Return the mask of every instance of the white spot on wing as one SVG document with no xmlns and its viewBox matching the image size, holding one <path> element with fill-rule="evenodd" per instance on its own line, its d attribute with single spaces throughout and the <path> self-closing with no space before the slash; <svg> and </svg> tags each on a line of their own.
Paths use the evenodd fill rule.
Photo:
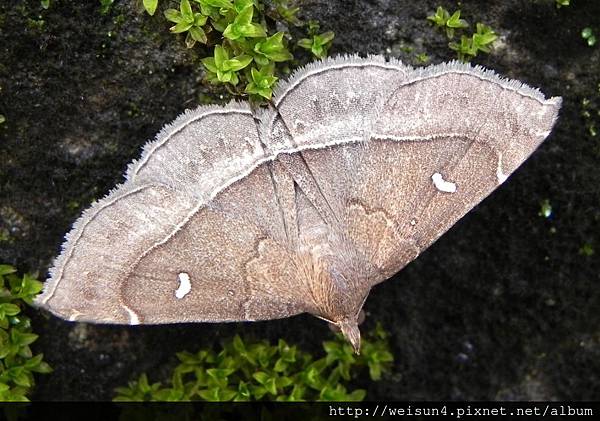
<svg viewBox="0 0 600 421">
<path fill-rule="evenodd" d="M 178 278 L 180 283 L 178 288 L 175 292 L 176 299 L 180 299 L 187 295 L 191 290 L 191 285 L 190 281 L 189 274 L 185 273 L 186 272 L 183 272 L 179 273 Z"/>
<path fill-rule="evenodd" d="M 436 188 L 440 191 L 448 193 L 452 193 L 456 192 L 456 184 L 448 181 L 444 180 L 441 174 L 436 172 L 431 177 L 434 184 Z"/>
<path fill-rule="evenodd" d="M 542 131 L 544 132 L 540 132 L 536 133 L 537 136 L 544 139 L 552 132 L 550 131 Z"/>
<path fill-rule="evenodd" d="M 496 173 L 497 178 L 499 183 L 502 184 L 508 177 L 507 175 L 503 173 L 502 168 L 502 155 L 500 155 L 498 161 Z"/>
<path fill-rule="evenodd" d="M 123 306 L 128 313 L 129 314 L 130 320 L 129 324 L 132 325 L 139 325 L 140 323 L 139 319 L 137 314 L 129 308 L 127 306 L 123 305 Z"/>
</svg>

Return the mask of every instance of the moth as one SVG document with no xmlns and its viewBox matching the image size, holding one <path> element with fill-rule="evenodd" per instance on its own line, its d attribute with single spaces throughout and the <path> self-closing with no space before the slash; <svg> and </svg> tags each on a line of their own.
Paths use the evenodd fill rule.
<svg viewBox="0 0 600 421">
<path fill-rule="evenodd" d="M 337 326 L 359 353 L 360 339 L 357 317 L 371 289 L 403 268 L 511 175 L 549 134 L 557 118 L 561 97 L 546 99 L 542 93 L 519 82 L 501 78 L 491 71 L 456 62 L 414 69 L 398 61 L 377 57 L 344 56 L 308 65 L 279 86 L 269 107 L 253 109 L 247 102 L 232 102 L 225 106 L 203 106 L 183 114 L 145 145 L 140 158 L 129 165 L 124 182 L 85 211 L 72 227 L 36 304 L 70 321 L 122 324 L 252 321 L 282 318 L 307 312 Z"/>
</svg>

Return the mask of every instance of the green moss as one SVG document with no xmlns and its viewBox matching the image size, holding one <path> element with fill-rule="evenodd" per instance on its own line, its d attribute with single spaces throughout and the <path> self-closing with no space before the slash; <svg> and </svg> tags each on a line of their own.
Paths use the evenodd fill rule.
<svg viewBox="0 0 600 421">
<path fill-rule="evenodd" d="M 194 48 L 198 45 L 209 47 L 209 56 L 203 57 L 201 61 L 206 71 L 205 81 L 212 84 L 223 85 L 232 95 L 247 96 L 257 101 L 268 100 L 279 77 L 287 71 L 288 67 L 286 63 L 294 61 L 294 49 L 298 47 L 306 49 L 319 59 L 326 56 L 335 35 L 330 31 L 317 34 L 318 24 L 311 21 L 305 25 L 309 36 L 296 42 L 288 31 L 276 29 L 287 28 L 288 24 L 299 26 L 304 25 L 297 17 L 298 7 L 289 7 L 287 0 L 277 0 L 273 2 L 265 2 L 258 0 L 179 0 L 177 8 L 166 9 L 163 13 L 166 19 L 172 23 L 170 32 L 183 35 L 185 44 L 189 48 Z M 148 14 L 155 15 L 161 3 L 156 0 L 144 0 L 143 5 Z"/>
<path fill-rule="evenodd" d="M 544 199 L 540 204 L 540 209 L 538 213 L 538 215 L 543 217 L 547 219 L 551 217 L 553 213 L 552 205 L 551 204 L 549 200 L 550 199 Z"/>
<path fill-rule="evenodd" d="M 327 54 L 335 35 L 332 31 L 330 31 L 319 34 L 320 25 L 315 21 L 310 21 L 308 25 L 308 30 L 309 38 L 305 38 L 298 41 L 298 46 L 310 51 L 311 51 L 314 56 L 318 58 L 324 58 Z"/>
<path fill-rule="evenodd" d="M 451 41 L 448 45 L 450 49 L 456 51 L 459 60 L 464 61 L 468 61 L 477 56 L 479 52 L 489 53 L 494 42 L 498 37 L 496 33 L 488 26 L 480 22 L 476 23 L 476 32 L 466 35 L 461 33 L 470 27 L 469 23 L 465 20 L 460 18 L 462 11 L 458 10 L 451 14 L 440 5 L 434 14 L 426 18 L 439 28 L 444 29 L 448 39 L 452 40 L 455 34 L 460 34 L 460 40 L 459 42 Z"/>
<path fill-rule="evenodd" d="M 595 251 L 592 244 L 590 243 L 584 243 L 580 249 L 578 253 L 584 256 L 589 257 L 594 255 Z"/>
<path fill-rule="evenodd" d="M 8 230 L 4 228 L 0 228 L 0 242 L 12 243 L 13 241 L 12 237 L 10 235 Z"/>
<path fill-rule="evenodd" d="M 99 0 L 100 2 L 100 13 L 103 14 L 107 14 L 109 13 L 114 2 L 114 0 Z"/>
<path fill-rule="evenodd" d="M 117 387 L 115 401 L 187 401 L 194 400 L 217 401 L 241 401 L 264 400 L 291 401 L 313 400 L 334 401 L 359 401 L 365 398 L 366 392 L 360 388 L 349 392 L 347 383 L 362 369 L 367 369 L 371 380 L 380 380 L 389 369 L 393 359 L 387 339 L 388 335 L 378 324 L 376 329 L 364 338 L 360 355 L 355 355 L 351 345 L 339 334 L 332 340 L 323 343 L 324 356 L 317 359 L 280 339 L 276 346 L 263 341 L 249 342 L 237 336 L 225 343 L 219 351 L 204 349 L 195 353 L 181 352 L 177 354 L 180 364 L 174 369 L 169 385 L 163 386 L 160 382 L 150 383 L 145 373 L 125 387 Z"/>
<path fill-rule="evenodd" d="M 425 53 L 420 53 L 415 56 L 416 61 L 420 64 L 426 64 L 430 61 L 430 57 Z"/>
<path fill-rule="evenodd" d="M 33 355 L 30 345 L 37 340 L 38 336 L 32 332 L 30 319 L 21 312 L 25 304 L 31 305 L 36 295 L 42 290 L 42 283 L 27 274 L 21 277 L 16 275 L 16 271 L 12 266 L 0 264 L 0 401 L 28 401 L 27 396 L 31 391 L 35 384 L 33 373 L 48 373 L 52 371 L 51 367 L 43 360 L 43 354 Z"/>
<path fill-rule="evenodd" d="M 586 42 L 588 46 L 592 47 L 596 45 L 597 40 L 592 28 L 590 27 L 585 27 L 581 32 L 582 37 Z"/>
<path fill-rule="evenodd" d="M 587 137 L 589 142 L 592 142 L 594 150 L 597 156 L 600 156 L 600 140 L 598 134 L 600 130 L 600 83 L 597 83 L 596 91 L 581 100 L 580 107 L 580 114 L 583 119 L 583 124 L 585 128 Z"/>
<path fill-rule="evenodd" d="M 432 22 L 438 27 L 444 29 L 448 38 L 451 39 L 453 38 L 456 30 L 464 29 L 470 27 L 466 20 L 460 18 L 461 12 L 460 10 L 456 10 L 452 15 L 445 9 L 441 6 L 438 6 L 434 15 L 429 15 L 426 19 Z"/>
</svg>

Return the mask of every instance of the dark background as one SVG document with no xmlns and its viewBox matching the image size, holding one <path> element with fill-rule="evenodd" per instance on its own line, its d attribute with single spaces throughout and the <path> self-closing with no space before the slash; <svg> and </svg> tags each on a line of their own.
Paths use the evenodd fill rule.
<svg viewBox="0 0 600 421">
<path fill-rule="evenodd" d="M 591 26 L 600 39 L 600 1 L 571 0 L 572 6 L 557 9 L 552 1 L 461 1 L 462 14 L 470 23 L 485 22 L 501 36 L 492 54 L 479 56 L 473 61 L 541 89 L 548 96 L 563 96 L 564 101 L 557 127 L 537 152 L 501 187 L 398 275 L 374 289 L 366 304 L 367 318 L 362 331 L 371 329 L 379 320 L 390 333 L 395 362 L 392 373 L 378 383 L 359 377 L 351 386 L 367 388 L 367 399 L 564 399 L 588 400 L 600 398 L 600 137 L 590 137 L 580 112 L 583 97 L 600 103 L 600 45 L 590 49 L 580 37 L 582 27 Z M 137 1 L 116 1 L 108 15 L 101 15 L 99 1 L 51 1 L 50 10 L 42 10 L 39 1 L 0 1 L 0 112 L 7 120 L 0 128 L 0 263 L 13 264 L 22 272 L 35 272 L 43 279 L 71 224 L 89 204 L 119 182 L 128 162 L 139 155 L 142 145 L 183 110 L 220 98 L 202 83 L 203 71 L 198 59 L 206 55 L 202 48 L 186 49 L 181 38 L 171 35 L 161 11 L 170 2 L 162 0 L 154 18 L 146 15 Z M 167 379 L 169 371 L 177 362 L 174 352 L 213 345 L 237 332 L 254 338 L 283 339 L 318 354 L 330 333 L 324 322 L 307 315 L 272 322 L 123 327 L 74 324 L 28 309 L 39 339 L 33 346 L 56 369 L 51 375 L 39 376 L 33 400 L 111 400 L 114 388 L 145 371 L 153 381 Z M 415 53 L 427 52 L 433 64 L 455 58 L 444 35 L 425 20 L 440 3 L 453 12 L 455 1 L 410 1 L 310 0 L 294 2 L 301 6 L 300 18 L 320 20 L 322 30 L 336 31 L 331 53 L 387 54 L 416 65 Z M 549 219 L 539 215 L 540 203 L 548 198 L 554 212 Z M 579 252 L 586 242 L 597 251 L 590 257 Z"/>
</svg>

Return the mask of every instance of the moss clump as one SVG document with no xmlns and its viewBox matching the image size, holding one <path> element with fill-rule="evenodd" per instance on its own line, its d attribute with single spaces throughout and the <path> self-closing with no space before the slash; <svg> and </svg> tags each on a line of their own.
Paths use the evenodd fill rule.
<svg viewBox="0 0 600 421">
<path fill-rule="evenodd" d="M 176 353 L 180 363 L 173 371 L 170 385 L 164 386 L 159 382 L 150 384 L 145 373 L 126 387 L 117 387 L 115 401 L 189 401 L 194 400 L 217 401 L 243 401 L 266 400 L 289 401 L 319 400 L 326 401 L 362 401 L 367 393 L 361 389 L 350 391 L 344 383 L 349 381 L 362 369 L 367 369 L 371 380 L 380 380 L 383 374 L 388 371 L 393 360 L 387 339 L 388 334 L 379 325 L 363 341 L 360 355 L 355 355 L 352 346 L 338 334 L 333 340 L 322 343 L 326 355 L 316 360 L 311 354 L 302 351 L 280 339 L 276 346 L 263 341 L 253 342 L 243 340 L 238 336 L 225 343 L 218 352 L 208 348 L 194 353 L 184 352 Z"/>
<path fill-rule="evenodd" d="M 36 296 L 42 289 L 42 283 L 27 274 L 21 277 L 17 276 L 14 267 L 7 265 L 0 265 L 0 401 L 28 401 L 27 397 L 35 384 L 33 373 L 48 373 L 52 371 L 51 367 L 43 360 L 43 354 L 33 355 L 30 345 L 37 340 L 38 336 L 32 332 L 30 319 L 22 313 L 22 309 L 25 304 L 31 304 Z"/>
<path fill-rule="evenodd" d="M 450 41 L 448 47 L 456 52 L 459 60 L 464 61 L 468 61 L 477 56 L 479 52 L 489 53 L 494 42 L 498 37 L 496 33 L 488 26 L 479 22 L 476 25 L 476 32 L 469 35 L 460 35 L 460 42 Z M 455 35 L 469 28 L 469 23 L 465 20 L 461 18 L 461 10 L 457 10 L 451 14 L 440 5 L 434 14 L 426 18 L 439 28 L 443 28 L 448 39 L 452 40 Z"/>
<path fill-rule="evenodd" d="M 277 0 L 269 3 L 258 0 L 179 0 L 178 7 L 164 10 L 164 17 L 173 24 L 170 29 L 172 33 L 185 35 L 185 43 L 188 48 L 192 48 L 199 44 L 209 47 L 211 55 L 201 60 L 207 73 L 206 80 L 211 83 L 224 85 L 231 94 L 249 96 L 256 101 L 270 100 L 278 76 L 289 71 L 286 63 L 294 61 L 294 48 L 301 47 L 311 52 L 317 58 L 325 57 L 334 37 L 333 31 L 318 33 L 318 24 L 312 20 L 305 25 L 296 17 L 299 7 L 291 7 L 286 0 Z M 288 25 L 299 26 L 306 26 L 309 38 L 304 38 L 296 42 L 287 30 Z M 143 4 L 150 16 L 155 14 L 159 5 L 158 0 L 144 0 Z"/>
</svg>

